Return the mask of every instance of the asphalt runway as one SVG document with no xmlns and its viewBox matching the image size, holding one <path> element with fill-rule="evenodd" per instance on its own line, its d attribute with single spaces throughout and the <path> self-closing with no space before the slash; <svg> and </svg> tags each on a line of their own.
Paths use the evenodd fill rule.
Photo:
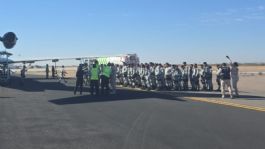
<svg viewBox="0 0 265 149">
<path fill-rule="evenodd" d="M 90 96 L 86 89 L 83 95 L 73 95 L 73 90 L 74 80 L 70 80 L 66 83 L 60 83 L 56 80 L 49 80 L 38 78 L 31 76 L 35 79 L 25 79 L 22 86 L 18 78 L 14 78 L 11 85 L 7 87 L 0 87 L 0 148 L 3 149 L 116 149 L 265 149 L 265 113 L 257 111 L 191 100 L 187 97 L 199 96 L 200 97 L 214 97 L 220 95 L 207 93 L 191 94 L 175 92 L 149 92 L 119 88 L 116 95 L 112 95 Z M 262 97 L 252 97 L 263 99 Z"/>
</svg>

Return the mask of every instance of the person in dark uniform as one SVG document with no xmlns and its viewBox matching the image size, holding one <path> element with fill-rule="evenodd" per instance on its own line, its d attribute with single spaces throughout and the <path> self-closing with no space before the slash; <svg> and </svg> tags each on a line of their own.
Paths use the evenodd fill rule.
<svg viewBox="0 0 265 149">
<path fill-rule="evenodd" d="M 101 94 L 109 94 L 109 89 L 110 91 L 109 84 L 111 72 L 111 69 L 110 64 L 109 62 L 108 65 L 104 65 L 102 70 L 101 83 Z"/>
<path fill-rule="evenodd" d="M 77 70 L 76 75 L 76 85 L 74 91 L 75 96 L 78 89 L 79 87 L 80 91 L 80 95 L 82 95 L 83 87 L 83 79 L 84 81 L 83 77 L 84 73 L 83 66 L 84 65 L 80 64 Z"/>
<path fill-rule="evenodd" d="M 55 78 L 55 68 L 56 67 L 52 66 L 52 78 Z"/>
<path fill-rule="evenodd" d="M 50 65 L 46 64 L 46 79 L 50 78 L 49 77 L 49 66 Z"/>
</svg>

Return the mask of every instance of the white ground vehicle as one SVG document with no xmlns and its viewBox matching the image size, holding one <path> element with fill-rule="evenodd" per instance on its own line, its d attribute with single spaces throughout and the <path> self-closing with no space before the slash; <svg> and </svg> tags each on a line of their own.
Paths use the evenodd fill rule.
<svg viewBox="0 0 265 149">
<path fill-rule="evenodd" d="M 138 58 L 137 54 L 127 54 L 123 55 L 114 56 L 104 57 L 97 57 L 93 59 L 92 60 L 92 61 L 96 60 L 100 63 L 98 64 L 103 64 L 112 63 L 120 65 L 127 64 L 132 64 L 136 65 L 139 64 L 139 56 Z"/>
</svg>

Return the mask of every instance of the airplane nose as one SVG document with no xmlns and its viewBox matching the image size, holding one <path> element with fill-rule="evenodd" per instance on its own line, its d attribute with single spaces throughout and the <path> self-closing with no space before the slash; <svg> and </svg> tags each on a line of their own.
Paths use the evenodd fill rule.
<svg viewBox="0 0 265 149">
<path fill-rule="evenodd" d="M 10 49 L 14 47 L 16 43 L 16 42 L 18 39 L 16 36 L 16 34 L 12 32 L 7 32 L 1 39 L 0 37 L 0 41 L 2 41 L 4 45 L 4 46 L 6 49 Z"/>
</svg>

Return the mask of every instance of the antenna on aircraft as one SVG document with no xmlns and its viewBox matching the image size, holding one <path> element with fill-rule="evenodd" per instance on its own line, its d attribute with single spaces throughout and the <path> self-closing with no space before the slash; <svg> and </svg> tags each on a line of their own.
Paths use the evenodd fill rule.
<svg viewBox="0 0 265 149">
<path fill-rule="evenodd" d="M 3 37 L 0 37 L 0 41 L 2 41 L 4 45 L 4 46 L 6 49 L 10 49 L 14 47 L 16 43 L 16 42 L 18 39 L 16 36 L 16 34 L 12 32 L 8 32 L 6 33 L 5 33 Z"/>
</svg>

